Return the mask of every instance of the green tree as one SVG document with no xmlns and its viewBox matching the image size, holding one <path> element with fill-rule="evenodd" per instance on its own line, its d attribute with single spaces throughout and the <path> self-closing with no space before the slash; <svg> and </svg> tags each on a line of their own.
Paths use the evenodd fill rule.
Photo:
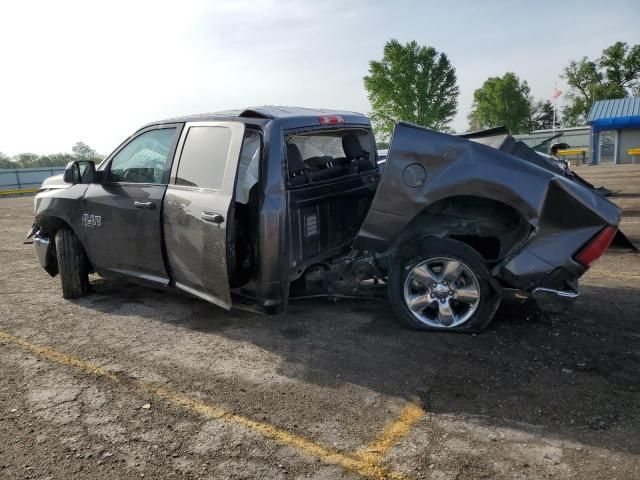
<svg viewBox="0 0 640 480">
<path fill-rule="evenodd" d="M 53 154 L 41 156 L 37 166 L 52 167 L 65 166 L 71 161 L 75 159 L 73 155 L 68 153 L 57 153 Z"/>
<path fill-rule="evenodd" d="M 30 153 L 22 153 L 12 157 L 15 164 L 15 168 L 33 168 L 39 166 L 39 161 L 40 157 L 36 154 Z"/>
<path fill-rule="evenodd" d="M 631 47 L 624 42 L 617 42 L 604 50 L 600 58 L 599 63 L 600 68 L 604 70 L 605 76 L 609 85 L 610 91 L 626 96 L 637 90 L 640 85 L 640 45 L 635 45 Z"/>
<path fill-rule="evenodd" d="M 85 144 L 81 142 L 77 142 L 72 148 L 72 153 L 58 153 L 40 156 L 32 153 L 22 153 L 17 155 L 10 159 L 5 155 L 0 152 L 0 168 L 25 168 L 48 167 L 55 167 L 64 166 L 74 160 L 92 160 L 97 162 L 102 160 L 102 156 Z"/>
<path fill-rule="evenodd" d="M 371 118 L 380 140 L 388 140 L 396 122 L 402 120 L 437 130 L 444 130 L 456 114 L 459 90 L 455 71 L 446 54 L 437 52 L 433 47 L 420 46 L 414 41 L 402 44 L 396 40 L 390 40 L 385 44 L 382 59 L 369 61 L 369 75 L 364 77 L 364 85 L 372 107 Z"/>
<path fill-rule="evenodd" d="M 86 144 L 82 142 L 78 142 L 72 146 L 72 154 L 75 160 L 91 160 L 95 161 L 101 159 L 100 155 L 94 150 Z"/>
<path fill-rule="evenodd" d="M 585 56 L 578 61 L 572 60 L 562 73 L 561 78 L 565 79 L 570 88 L 566 96 L 567 104 L 563 110 L 563 122 L 570 126 L 580 125 L 584 123 L 594 101 L 598 100 L 622 98 L 640 93 L 640 45 L 635 45 L 631 47 L 625 42 L 618 42 L 604 49 L 599 59 L 592 60 Z"/>
<path fill-rule="evenodd" d="M 552 102 L 548 100 L 539 100 L 536 102 L 532 102 L 531 109 L 531 113 L 530 130 L 535 130 L 550 129 L 553 127 L 554 117 L 554 108 Z M 560 125 L 560 112 L 556 110 L 555 121 L 555 126 L 557 129 Z"/>
<path fill-rule="evenodd" d="M 492 77 L 486 80 L 480 89 L 475 90 L 472 111 L 469 117 L 470 129 L 475 130 L 479 128 L 485 128 L 501 126 L 505 126 L 513 133 L 520 133 L 529 129 L 531 114 L 531 101 L 529 97 L 530 90 L 526 81 L 521 81 L 514 73 L 508 72 L 502 77 Z"/>
<path fill-rule="evenodd" d="M 0 169 L 4 169 L 15 168 L 15 165 L 8 156 L 1 152 L 0 153 Z"/>
</svg>

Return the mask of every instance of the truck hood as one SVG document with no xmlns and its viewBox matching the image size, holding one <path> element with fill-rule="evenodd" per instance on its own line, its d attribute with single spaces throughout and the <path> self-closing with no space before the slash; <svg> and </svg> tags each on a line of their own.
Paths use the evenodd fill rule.
<svg viewBox="0 0 640 480">
<path fill-rule="evenodd" d="M 39 190 L 40 191 L 59 189 L 63 189 L 67 188 L 72 185 L 63 181 L 63 174 L 53 176 L 49 177 L 44 180 Z"/>
<path fill-rule="evenodd" d="M 461 196 L 482 198 L 499 202 L 515 209 L 530 225 L 533 232 L 552 225 L 554 230 L 581 230 L 585 235 L 606 225 L 618 225 L 621 211 L 616 206 L 576 179 L 553 162 L 547 160 L 500 129 L 461 136 L 443 134 L 401 121 L 395 128 L 383 174 L 370 208 L 354 245 L 357 249 L 383 251 L 393 246 L 407 225 L 428 207 L 442 200 Z M 562 209 L 562 218 L 553 217 L 554 209 Z"/>
</svg>

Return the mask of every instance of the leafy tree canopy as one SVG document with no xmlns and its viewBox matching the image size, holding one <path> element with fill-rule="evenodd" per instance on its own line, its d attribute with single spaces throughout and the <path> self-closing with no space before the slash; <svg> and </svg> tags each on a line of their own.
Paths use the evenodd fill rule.
<svg viewBox="0 0 640 480">
<path fill-rule="evenodd" d="M 98 153 L 86 144 L 82 142 L 78 142 L 72 146 L 72 153 L 73 157 L 77 160 L 92 160 L 94 161 L 102 158 L 97 154 Z"/>
<path fill-rule="evenodd" d="M 39 161 L 40 157 L 36 154 L 30 153 L 22 153 L 13 157 L 13 160 L 17 166 L 16 168 L 31 168 L 39 166 Z"/>
<path fill-rule="evenodd" d="M 565 124 L 572 126 L 584 124 L 594 101 L 598 100 L 622 98 L 632 95 L 640 95 L 640 45 L 629 46 L 626 42 L 617 42 L 609 47 L 604 49 L 599 59 L 592 60 L 585 56 L 579 60 L 572 60 L 560 76 L 565 79 L 570 88 L 566 98 L 568 102 L 563 111 L 563 119 Z"/>
<path fill-rule="evenodd" d="M 474 92 L 474 100 L 469 120 L 471 130 L 501 126 L 505 126 L 513 133 L 520 133 L 529 129 L 531 117 L 531 109 L 530 90 L 526 81 L 521 81 L 514 73 L 508 72 L 502 77 L 492 77 L 486 80 L 482 86 Z"/>
<path fill-rule="evenodd" d="M 15 168 L 13 163 L 9 157 L 1 152 L 0 153 L 0 168 L 6 168 L 4 169 L 11 168 Z"/>
<path fill-rule="evenodd" d="M 533 130 L 552 129 L 554 121 L 554 108 L 552 102 L 548 100 L 539 100 L 536 102 L 532 102 L 531 109 L 531 114 L 530 129 Z M 555 126 L 557 129 L 560 125 L 560 112 L 557 110 L 555 117 Z"/>
<path fill-rule="evenodd" d="M 390 40 L 385 45 L 382 59 L 369 61 L 369 75 L 364 77 L 364 84 L 372 109 L 370 116 L 380 140 L 388 140 L 396 122 L 402 120 L 438 130 L 444 130 L 456 114 L 459 90 L 455 71 L 446 54 L 437 52 L 433 47 L 420 46 L 416 41 L 402 44 L 396 40 Z"/>
<path fill-rule="evenodd" d="M 11 158 L 0 152 L 0 168 L 10 169 L 21 168 L 52 167 L 57 167 L 64 166 L 74 160 L 92 160 L 96 162 L 100 161 L 103 157 L 87 145 L 82 142 L 77 142 L 72 148 L 72 153 L 57 153 L 46 155 L 39 155 L 31 153 L 23 153 L 16 155 Z"/>
</svg>

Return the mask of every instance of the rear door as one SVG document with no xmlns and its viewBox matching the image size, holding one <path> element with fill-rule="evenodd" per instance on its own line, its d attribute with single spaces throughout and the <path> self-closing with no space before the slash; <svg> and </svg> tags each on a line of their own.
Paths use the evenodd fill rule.
<svg viewBox="0 0 640 480">
<path fill-rule="evenodd" d="M 166 190 L 178 136 L 181 128 L 180 124 L 153 126 L 138 133 L 121 147 L 108 161 L 104 170 L 105 180 L 102 184 L 89 184 L 81 208 L 81 238 L 91 262 L 98 272 L 122 274 L 166 285 L 169 281 L 162 252 L 162 235 L 161 222 L 162 200 Z"/>
<path fill-rule="evenodd" d="M 186 124 L 178 144 L 176 158 L 164 202 L 163 217 L 165 242 L 169 268 L 176 287 L 227 309 L 231 308 L 231 302 L 227 264 L 227 230 L 237 168 L 245 129 L 244 124 L 237 122 L 193 122 Z"/>
</svg>

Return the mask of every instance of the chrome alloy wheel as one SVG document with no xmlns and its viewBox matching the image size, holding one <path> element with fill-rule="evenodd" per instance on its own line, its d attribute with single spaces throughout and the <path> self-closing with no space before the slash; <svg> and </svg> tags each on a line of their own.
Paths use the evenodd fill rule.
<svg viewBox="0 0 640 480">
<path fill-rule="evenodd" d="M 480 287 L 477 277 L 469 267 L 459 260 L 443 257 L 437 257 L 423 261 L 412 268 L 406 276 L 404 284 L 404 298 L 406 305 L 412 314 L 417 320 L 430 327 L 443 328 L 453 328 L 461 325 L 470 319 L 477 309 L 480 302 Z"/>
</svg>

